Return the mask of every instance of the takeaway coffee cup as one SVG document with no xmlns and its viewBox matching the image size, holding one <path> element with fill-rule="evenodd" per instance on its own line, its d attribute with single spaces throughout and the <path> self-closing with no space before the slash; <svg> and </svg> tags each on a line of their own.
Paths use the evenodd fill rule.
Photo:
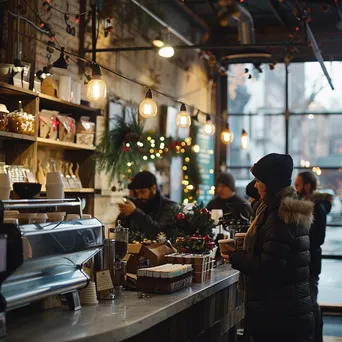
<svg viewBox="0 0 342 342">
<path fill-rule="evenodd" d="M 238 250 L 242 250 L 243 248 L 244 240 L 246 236 L 246 233 L 236 233 L 234 239 L 235 237 L 235 248 Z"/>
</svg>

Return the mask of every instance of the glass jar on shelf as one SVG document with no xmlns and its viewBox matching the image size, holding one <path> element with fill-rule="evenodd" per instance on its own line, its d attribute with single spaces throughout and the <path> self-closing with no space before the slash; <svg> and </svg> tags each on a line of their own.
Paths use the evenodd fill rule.
<svg viewBox="0 0 342 342">
<path fill-rule="evenodd" d="M 25 112 L 22 107 L 22 103 L 23 102 L 19 101 L 19 109 L 9 114 L 8 115 L 8 119 L 7 130 L 11 132 L 16 133 L 28 135 L 34 135 L 35 133 L 35 116 L 31 114 Z"/>
<path fill-rule="evenodd" d="M 20 182 L 24 182 L 26 181 L 26 177 L 25 170 L 24 166 L 18 165 L 9 165 L 8 168 L 8 174 L 10 175 L 11 183 Z"/>
<path fill-rule="evenodd" d="M 7 109 L 6 105 L 2 104 L 0 104 L 0 131 L 5 131 L 7 130 L 8 120 L 8 115 L 9 111 Z"/>
</svg>

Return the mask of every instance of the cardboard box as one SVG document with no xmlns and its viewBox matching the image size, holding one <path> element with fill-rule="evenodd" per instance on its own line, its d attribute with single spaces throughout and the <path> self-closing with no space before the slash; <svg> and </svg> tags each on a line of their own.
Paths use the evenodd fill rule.
<svg viewBox="0 0 342 342">
<path fill-rule="evenodd" d="M 158 243 L 156 244 L 147 245 L 139 244 L 128 244 L 128 253 L 125 259 L 127 262 L 127 272 L 136 274 L 138 269 L 146 267 L 157 266 L 165 264 L 165 255 L 177 252 L 172 246 L 167 243 Z"/>
</svg>

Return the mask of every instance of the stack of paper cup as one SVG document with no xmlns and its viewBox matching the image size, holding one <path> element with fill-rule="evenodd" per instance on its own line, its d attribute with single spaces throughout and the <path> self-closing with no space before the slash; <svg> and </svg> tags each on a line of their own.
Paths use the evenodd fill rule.
<svg viewBox="0 0 342 342">
<path fill-rule="evenodd" d="M 82 289 L 80 292 L 80 301 L 82 305 L 94 305 L 98 304 L 96 289 L 96 286 L 95 282 L 90 281 L 87 287 Z"/>
<path fill-rule="evenodd" d="M 217 225 L 219 221 L 219 218 L 223 216 L 223 210 L 219 209 L 215 209 L 211 210 L 211 218 L 214 222 Z"/>
<path fill-rule="evenodd" d="M 0 200 L 8 200 L 10 197 L 10 192 L 11 188 L 10 183 L 10 179 L 9 174 L 4 173 L 0 173 Z"/>
<path fill-rule="evenodd" d="M 64 199 L 64 188 L 62 179 L 61 175 L 59 171 L 53 171 L 55 172 L 51 172 L 47 173 L 47 177 L 46 188 L 47 198 L 52 199 Z"/>
</svg>

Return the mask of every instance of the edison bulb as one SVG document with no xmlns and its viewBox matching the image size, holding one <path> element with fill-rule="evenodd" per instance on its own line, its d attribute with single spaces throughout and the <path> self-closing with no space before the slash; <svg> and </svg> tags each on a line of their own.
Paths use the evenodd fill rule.
<svg viewBox="0 0 342 342">
<path fill-rule="evenodd" d="M 172 57 L 174 55 L 174 51 L 173 47 L 169 46 L 170 45 L 166 45 L 161 48 L 160 48 L 158 53 L 161 57 L 168 58 Z"/>
<path fill-rule="evenodd" d="M 212 121 L 207 121 L 205 125 L 204 123 L 203 130 L 204 134 L 211 136 L 212 135 L 215 133 L 215 125 L 210 122 Z"/>
<path fill-rule="evenodd" d="M 191 119 L 189 115 L 186 111 L 181 111 L 176 117 L 176 123 L 177 127 L 182 128 L 188 128 L 191 124 Z"/>
<path fill-rule="evenodd" d="M 87 98 L 92 102 L 98 102 L 103 101 L 106 99 L 107 91 L 106 85 L 104 81 L 101 78 L 101 76 L 93 76 L 91 80 L 89 82 L 87 88 Z"/>
<path fill-rule="evenodd" d="M 243 149 L 247 149 L 248 147 L 248 136 L 246 131 L 244 130 L 242 130 L 241 139 L 241 146 Z"/>
<path fill-rule="evenodd" d="M 149 118 L 153 117 L 157 115 L 157 106 L 155 102 L 150 98 L 145 98 L 141 103 L 139 106 L 139 112 L 141 116 L 145 118 Z"/>
<path fill-rule="evenodd" d="M 164 46 L 165 44 L 161 37 L 157 37 L 152 41 L 154 42 L 152 42 L 154 46 L 160 48 Z"/>
<path fill-rule="evenodd" d="M 227 144 L 228 144 L 232 143 L 234 139 L 234 135 L 233 132 L 228 129 L 221 132 L 221 139 L 222 143 Z"/>
</svg>

